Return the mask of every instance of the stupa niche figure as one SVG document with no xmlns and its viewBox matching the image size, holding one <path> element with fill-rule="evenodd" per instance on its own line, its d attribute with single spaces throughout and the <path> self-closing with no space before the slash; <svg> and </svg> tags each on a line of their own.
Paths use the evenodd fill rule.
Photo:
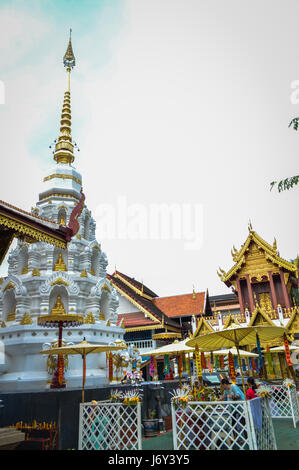
<svg viewBox="0 0 299 470">
<path fill-rule="evenodd" d="M 116 326 L 117 320 L 118 297 L 116 291 L 106 277 L 107 258 L 95 236 L 96 223 L 86 205 L 82 187 L 82 177 L 73 165 L 75 158 L 71 129 L 70 75 L 75 63 L 71 38 L 63 61 L 68 77 L 67 90 L 64 94 L 59 136 L 55 143 L 53 155 L 55 163 L 44 179 L 44 189 L 39 195 L 39 200 L 30 212 L 40 217 L 55 221 L 67 226 L 77 226 L 78 230 L 65 250 L 43 242 L 29 244 L 18 240 L 17 247 L 10 252 L 8 260 L 8 274 L 0 285 L 0 315 L 1 331 L 0 339 L 5 345 L 5 363 L 0 365 L 0 391 L 29 390 L 42 390 L 48 386 L 47 357 L 40 354 L 44 344 L 57 341 L 58 330 L 54 328 L 46 328 L 38 325 L 37 318 L 52 312 L 81 315 L 88 320 L 82 326 L 65 329 L 63 333 L 63 340 L 74 343 L 80 343 L 84 336 L 89 343 L 109 343 L 123 339 L 125 329 Z M 96 386 L 108 382 L 105 355 L 91 354 L 87 361 L 86 386 Z M 65 377 L 68 387 L 82 387 L 82 359 L 78 356 L 71 356 Z M 71 215 L 75 206 L 81 209 L 76 216 Z M 31 317 L 31 323 L 23 320 L 25 313 L 27 318 Z M 95 321 L 90 322 L 91 314 Z"/>
</svg>

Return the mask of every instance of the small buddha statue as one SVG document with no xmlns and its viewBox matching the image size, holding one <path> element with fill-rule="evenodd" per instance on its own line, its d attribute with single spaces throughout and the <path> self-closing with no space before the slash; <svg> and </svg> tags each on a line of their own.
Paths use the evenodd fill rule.
<svg viewBox="0 0 299 470">
<path fill-rule="evenodd" d="M 63 302 L 61 300 L 61 296 L 57 296 L 57 299 L 51 311 L 51 314 L 66 314 L 66 313 Z"/>
<path fill-rule="evenodd" d="M 54 266 L 54 271 L 66 271 L 66 264 L 64 262 L 62 255 L 62 253 L 60 252 L 57 260 Z"/>
</svg>

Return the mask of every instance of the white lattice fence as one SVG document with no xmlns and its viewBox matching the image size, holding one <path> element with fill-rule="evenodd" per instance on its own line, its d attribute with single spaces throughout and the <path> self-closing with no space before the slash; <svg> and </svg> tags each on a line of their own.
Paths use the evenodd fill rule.
<svg viewBox="0 0 299 470">
<path fill-rule="evenodd" d="M 174 449 L 189 450 L 240 450 L 277 448 L 272 423 L 270 410 L 264 400 L 256 399 L 260 401 L 261 412 L 260 417 L 263 417 L 261 426 L 257 430 L 256 425 L 256 419 L 252 414 L 252 410 L 249 402 L 245 401 L 207 402 L 189 402 L 188 406 L 184 408 L 176 408 L 172 405 L 173 442 Z"/>
<path fill-rule="evenodd" d="M 101 402 L 96 404 L 88 403 L 80 404 L 79 439 L 78 450 L 141 450 L 142 446 L 141 425 L 141 403 L 134 405 L 125 405 L 121 403 Z"/>
<path fill-rule="evenodd" d="M 294 427 L 296 427 L 296 424 L 299 419 L 299 406 L 297 393 L 295 388 L 289 388 L 282 385 L 271 385 L 272 393 L 270 402 L 270 406 L 272 418 L 288 418 L 293 419 Z"/>
</svg>

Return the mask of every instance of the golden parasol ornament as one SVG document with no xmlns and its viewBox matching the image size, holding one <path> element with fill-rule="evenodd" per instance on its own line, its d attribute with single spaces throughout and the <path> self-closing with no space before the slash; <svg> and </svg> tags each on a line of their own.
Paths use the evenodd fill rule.
<svg viewBox="0 0 299 470">
<path fill-rule="evenodd" d="M 86 378 L 86 355 L 93 353 L 97 353 L 108 352 L 128 348 L 124 342 L 117 343 L 103 344 L 93 344 L 86 342 L 84 337 L 84 339 L 82 342 L 77 344 L 41 351 L 40 354 L 78 355 L 81 355 L 83 362 L 83 367 L 82 390 L 82 403 L 84 403 L 84 389 Z"/>
<path fill-rule="evenodd" d="M 198 336 L 186 342 L 186 346 L 193 347 L 197 344 L 199 348 L 212 351 L 221 348 L 225 348 L 236 347 L 241 373 L 244 394 L 246 398 L 246 393 L 243 373 L 241 365 L 240 351 L 239 346 L 243 346 L 247 345 L 256 344 L 258 334 L 260 341 L 265 343 L 278 338 L 283 338 L 283 336 L 286 332 L 286 328 L 275 326 L 245 326 L 245 327 L 232 324 L 231 326 L 223 330 L 218 331 Z"/>
</svg>

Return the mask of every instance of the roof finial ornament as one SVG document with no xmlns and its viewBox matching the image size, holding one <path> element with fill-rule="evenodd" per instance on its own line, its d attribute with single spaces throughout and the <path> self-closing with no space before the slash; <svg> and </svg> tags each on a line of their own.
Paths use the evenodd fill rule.
<svg viewBox="0 0 299 470">
<path fill-rule="evenodd" d="M 277 251 L 277 242 L 275 237 L 274 239 L 273 246 L 273 250 L 276 251 Z"/>
<path fill-rule="evenodd" d="M 249 232 L 250 232 L 254 229 L 252 229 L 252 224 L 250 219 L 249 218 L 248 227 Z"/>
<path fill-rule="evenodd" d="M 194 288 L 194 284 L 193 286 L 193 290 L 192 299 L 196 299 L 195 289 Z"/>
</svg>

